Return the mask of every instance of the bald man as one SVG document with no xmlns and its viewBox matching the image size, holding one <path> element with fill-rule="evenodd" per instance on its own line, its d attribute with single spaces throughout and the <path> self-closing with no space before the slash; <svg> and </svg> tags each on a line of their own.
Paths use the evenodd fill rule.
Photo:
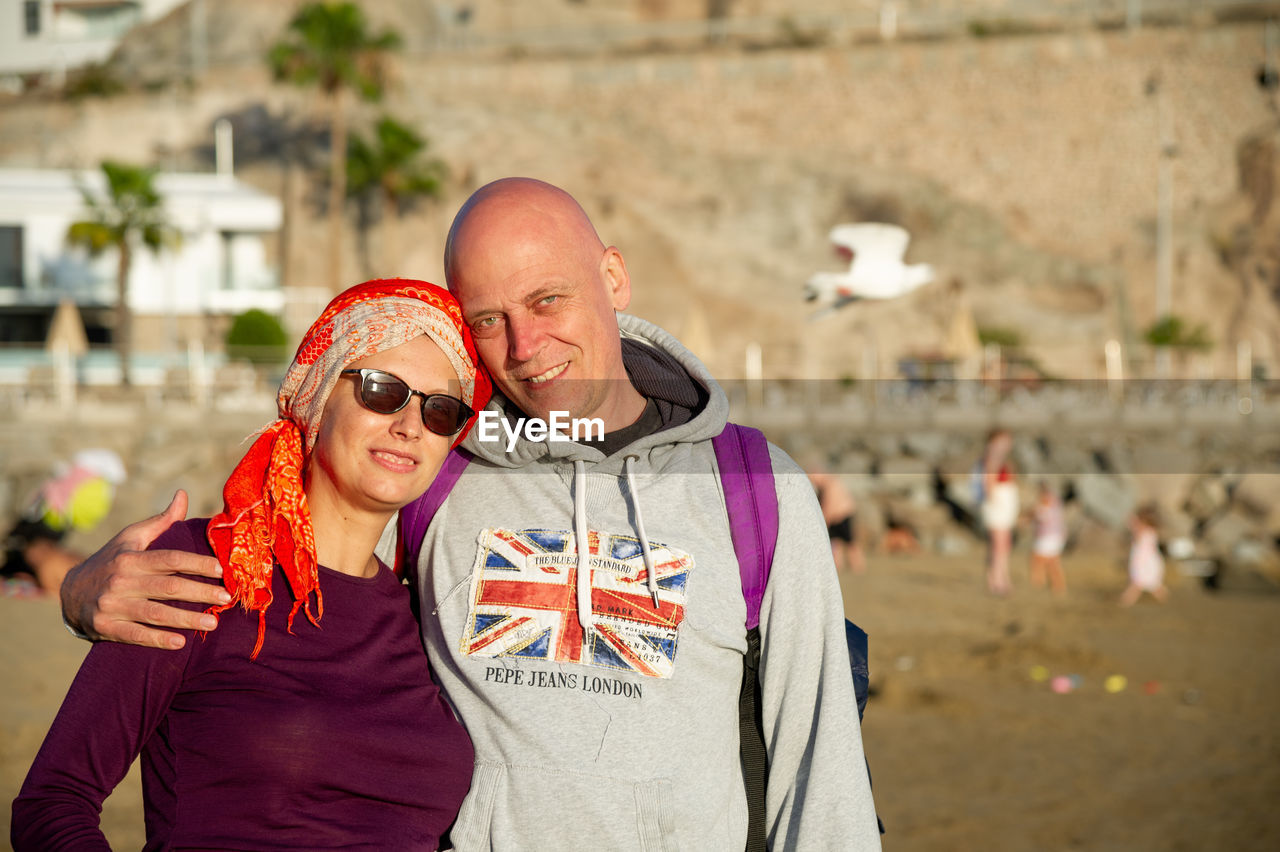
<svg viewBox="0 0 1280 852">
<path fill-rule="evenodd" d="M 481 187 L 459 210 L 446 243 L 445 272 L 500 392 L 463 446 L 474 458 L 422 534 L 405 543 L 417 560 L 424 641 L 435 672 L 476 744 L 472 787 L 450 836 L 455 849 L 744 849 L 748 818 L 738 739 L 738 708 L 747 638 L 740 578 L 711 441 L 726 425 L 729 401 L 702 364 L 669 334 L 623 312 L 630 300 L 630 279 L 620 250 L 604 244 L 578 203 L 562 189 L 517 177 Z M 864 761 L 844 636 L 840 594 L 821 511 L 802 471 L 779 450 L 770 447 L 779 501 L 779 540 L 761 612 L 761 718 L 769 760 L 764 822 L 771 848 L 879 849 L 879 837 Z M 154 599 L 204 600 L 209 586 L 173 576 L 175 571 L 216 575 L 216 568 L 159 551 L 137 552 L 186 507 L 176 504 L 165 514 L 128 528 L 66 581 L 63 601 L 68 623 L 107 638 L 169 647 L 185 639 L 162 628 L 204 629 L 200 614 L 165 606 Z"/>
</svg>

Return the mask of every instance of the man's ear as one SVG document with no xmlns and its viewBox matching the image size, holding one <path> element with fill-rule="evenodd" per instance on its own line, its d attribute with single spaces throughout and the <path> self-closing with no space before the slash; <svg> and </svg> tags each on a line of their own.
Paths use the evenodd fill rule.
<svg viewBox="0 0 1280 852">
<path fill-rule="evenodd" d="M 601 274 L 609 292 L 612 306 L 615 311 L 621 311 L 626 309 L 630 301 L 630 284 L 629 277 L 622 254 L 616 247 L 608 246 L 601 260 Z"/>
</svg>

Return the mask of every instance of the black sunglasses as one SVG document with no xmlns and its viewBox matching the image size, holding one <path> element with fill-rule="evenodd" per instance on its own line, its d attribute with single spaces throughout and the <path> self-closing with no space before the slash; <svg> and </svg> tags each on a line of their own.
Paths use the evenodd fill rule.
<svg viewBox="0 0 1280 852">
<path fill-rule="evenodd" d="M 427 394 L 409 387 L 403 380 L 388 372 L 372 369 L 343 369 L 341 375 L 358 375 L 360 379 L 360 400 L 365 407 L 378 414 L 393 414 L 403 409 L 415 394 L 421 397 L 421 414 L 424 425 L 429 431 L 442 436 L 452 436 L 459 432 L 476 412 L 461 400 L 448 394 L 439 393 Z"/>
</svg>

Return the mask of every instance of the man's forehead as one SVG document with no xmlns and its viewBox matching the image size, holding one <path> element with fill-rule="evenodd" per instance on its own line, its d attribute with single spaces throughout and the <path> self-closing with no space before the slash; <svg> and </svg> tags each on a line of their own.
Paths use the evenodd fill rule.
<svg viewBox="0 0 1280 852">
<path fill-rule="evenodd" d="M 508 306 L 526 305 L 550 295 L 566 295 L 589 286 L 595 281 L 594 270 L 581 258 L 567 252 L 546 252 L 519 258 L 509 254 L 503 262 L 470 267 L 450 285 L 466 316 L 482 312 L 499 311 Z"/>
<path fill-rule="evenodd" d="M 465 309 L 478 299 L 500 300 L 518 295 L 521 279 L 535 262 L 540 247 L 516 235 L 511 238 L 500 238 L 491 233 L 461 242 L 450 277 L 450 289 Z"/>
</svg>

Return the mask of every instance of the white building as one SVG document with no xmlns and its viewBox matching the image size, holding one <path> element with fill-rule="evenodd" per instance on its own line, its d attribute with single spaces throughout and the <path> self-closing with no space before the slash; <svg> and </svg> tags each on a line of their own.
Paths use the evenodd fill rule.
<svg viewBox="0 0 1280 852">
<path fill-rule="evenodd" d="M 107 59 L 125 32 L 137 24 L 157 20 L 186 0 L 0 0 L 0 80 L 10 90 L 19 89 L 21 77 L 32 75 L 51 75 L 57 78 L 67 70 Z"/>
<path fill-rule="evenodd" d="M 135 317 L 135 347 L 139 352 L 171 349 L 183 341 L 144 338 L 146 325 L 193 325 L 190 321 L 237 314 L 254 307 L 279 315 L 285 306 L 273 252 L 267 247 L 282 224 L 281 201 L 227 175 L 207 174 L 159 174 L 156 181 L 168 220 L 181 231 L 181 245 L 157 255 L 140 246 L 133 253 L 127 294 Z M 68 225 L 88 216 L 80 186 L 102 199 L 105 195 L 105 179 L 100 170 L 82 172 L 0 169 L 0 342 L 42 345 L 54 310 L 61 300 L 70 300 L 79 307 L 92 342 L 106 343 L 117 294 L 116 269 L 118 253 L 111 249 L 95 260 L 65 244 Z"/>
</svg>

